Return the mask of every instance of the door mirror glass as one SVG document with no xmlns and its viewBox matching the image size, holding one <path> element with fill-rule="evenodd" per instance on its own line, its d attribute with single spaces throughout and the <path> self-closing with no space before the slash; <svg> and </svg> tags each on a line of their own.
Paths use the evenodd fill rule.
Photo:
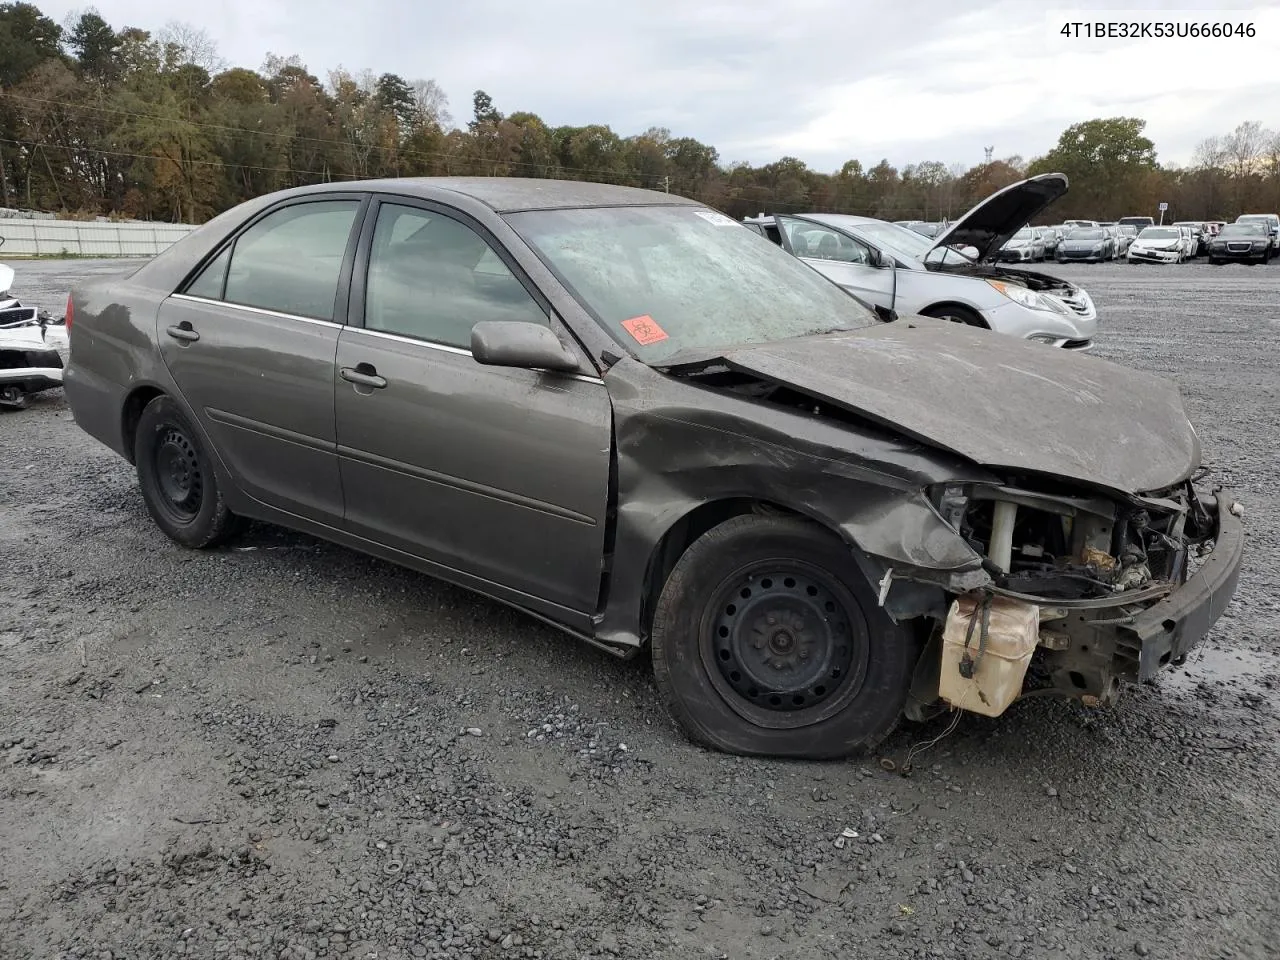
<svg viewBox="0 0 1280 960">
<path fill-rule="evenodd" d="M 529 369 L 541 369 L 560 372 L 577 372 L 578 360 L 549 327 L 534 322 L 508 321 L 480 321 L 471 328 L 470 348 L 475 360 L 481 364 Z"/>
</svg>

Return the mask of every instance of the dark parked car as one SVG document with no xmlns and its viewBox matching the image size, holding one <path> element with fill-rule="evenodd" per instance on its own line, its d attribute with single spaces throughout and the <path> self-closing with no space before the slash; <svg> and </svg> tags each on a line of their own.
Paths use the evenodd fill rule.
<svg viewBox="0 0 1280 960">
<path fill-rule="evenodd" d="M 1144 229 L 1155 225 L 1155 219 L 1149 216 L 1129 216 L 1120 218 L 1117 222 L 1120 225 L 1128 225 L 1134 227 L 1139 232 Z"/>
<path fill-rule="evenodd" d="M 1267 223 L 1259 221 L 1247 221 L 1225 224 L 1219 232 L 1209 243 L 1208 260 L 1209 264 L 1219 264 L 1229 261 L 1245 261 L 1266 264 L 1271 260 L 1271 238 Z"/>
<path fill-rule="evenodd" d="M 1109 227 L 1074 227 L 1060 241 L 1055 252 L 1055 259 L 1059 262 L 1075 261 L 1098 262 L 1115 259 L 1116 253 L 1116 239 Z"/>
<path fill-rule="evenodd" d="M 1242 527 L 1231 495 L 1195 485 L 1201 448 L 1174 385 L 1146 373 L 943 320 L 910 316 L 886 323 L 801 261 L 723 214 L 674 195 L 592 183 L 480 178 L 329 183 L 260 197 L 215 218 L 130 275 L 81 284 L 69 299 L 70 357 L 64 387 L 78 425 L 135 465 L 144 501 L 157 526 L 178 543 L 201 549 L 227 540 L 245 516 L 292 527 L 477 590 L 622 657 L 648 649 L 661 693 L 692 738 L 728 752 L 813 757 L 842 756 L 885 737 L 901 716 L 938 699 L 994 716 L 1027 688 L 1109 703 L 1125 680 L 1144 680 L 1188 654 L 1228 604 L 1241 562 Z M 1193 573 L 1187 558 L 1215 544 Z"/>
</svg>

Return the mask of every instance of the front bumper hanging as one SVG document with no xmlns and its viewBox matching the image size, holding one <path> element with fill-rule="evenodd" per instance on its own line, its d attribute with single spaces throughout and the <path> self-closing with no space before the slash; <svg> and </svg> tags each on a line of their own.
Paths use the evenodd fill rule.
<svg viewBox="0 0 1280 960">
<path fill-rule="evenodd" d="M 1198 570 L 1174 592 L 1117 628 L 1121 642 L 1139 652 L 1138 680 L 1150 680 L 1166 665 L 1180 661 L 1201 642 L 1225 610 L 1235 592 L 1244 554 L 1244 531 L 1240 517 L 1243 511 L 1237 500 L 1225 490 L 1217 490 L 1212 502 L 1200 501 L 1215 515 L 1216 527 L 1213 550 L 1202 562 Z"/>
</svg>

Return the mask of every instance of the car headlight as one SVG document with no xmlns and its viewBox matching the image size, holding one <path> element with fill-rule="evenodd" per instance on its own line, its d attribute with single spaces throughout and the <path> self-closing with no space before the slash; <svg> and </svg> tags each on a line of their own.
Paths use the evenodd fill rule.
<svg viewBox="0 0 1280 960">
<path fill-rule="evenodd" d="M 1017 303 L 1031 309 L 1050 311 L 1054 310 L 1053 305 L 1039 294 L 1020 285 L 1008 283 L 993 279 L 986 279 L 987 283 L 1000 293 Z"/>
</svg>

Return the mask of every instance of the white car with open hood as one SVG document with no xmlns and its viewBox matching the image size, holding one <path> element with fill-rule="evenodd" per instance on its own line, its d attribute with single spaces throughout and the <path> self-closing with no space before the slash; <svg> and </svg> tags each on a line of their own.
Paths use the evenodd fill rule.
<svg viewBox="0 0 1280 960">
<path fill-rule="evenodd" d="M 770 215 L 744 219 L 744 224 L 783 247 L 853 295 L 883 312 L 934 317 L 1069 349 L 1090 350 L 1097 328 L 1096 308 L 1085 289 L 1052 275 L 999 265 L 1001 247 L 1068 190 L 1067 177 L 1056 173 L 1030 178 L 993 193 L 932 240 L 885 220 L 841 214 Z"/>
</svg>

